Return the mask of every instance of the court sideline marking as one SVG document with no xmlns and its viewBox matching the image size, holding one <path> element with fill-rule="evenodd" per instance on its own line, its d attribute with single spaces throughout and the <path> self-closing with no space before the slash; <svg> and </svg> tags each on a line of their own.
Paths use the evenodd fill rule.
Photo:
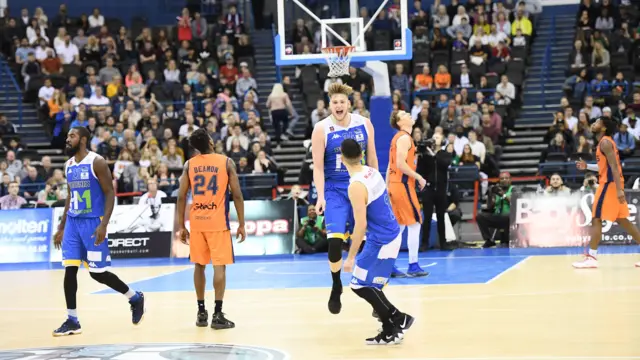
<svg viewBox="0 0 640 360">
<path fill-rule="evenodd" d="M 627 360 L 640 359 L 640 356 L 523 356 L 508 357 L 459 357 L 451 358 L 449 357 L 445 358 L 441 357 L 435 358 L 406 358 L 394 359 L 397 360 Z M 381 359 L 367 359 L 370 360 L 389 360 L 380 358 Z"/>
<path fill-rule="evenodd" d="M 506 269 L 500 272 L 492 278 L 485 282 L 485 284 L 489 284 L 495 281 L 500 278 L 504 275 L 515 269 L 518 269 L 524 263 L 531 258 L 531 256 L 527 256 L 529 257 L 524 258 L 512 265 Z"/>
</svg>

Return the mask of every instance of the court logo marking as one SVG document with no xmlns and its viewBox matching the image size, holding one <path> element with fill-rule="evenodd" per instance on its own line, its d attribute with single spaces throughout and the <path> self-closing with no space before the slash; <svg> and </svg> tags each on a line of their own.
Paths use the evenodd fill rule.
<svg viewBox="0 0 640 360">
<path fill-rule="evenodd" d="M 288 354 L 279 350 L 261 347 L 229 344 L 179 343 L 159 343 L 157 344 L 121 344 L 99 345 L 88 345 L 10 350 L 0 351 L 0 360 L 48 360 L 68 358 L 79 360 L 85 359 L 98 360 L 112 360 L 126 358 L 180 360 L 184 359 L 199 360 L 291 360 Z"/>
</svg>

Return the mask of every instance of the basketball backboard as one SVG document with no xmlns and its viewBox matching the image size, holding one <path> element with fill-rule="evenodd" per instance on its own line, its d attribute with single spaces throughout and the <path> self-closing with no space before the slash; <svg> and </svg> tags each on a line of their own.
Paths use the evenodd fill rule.
<svg viewBox="0 0 640 360">
<path fill-rule="evenodd" d="M 349 3 L 349 10 L 341 14 L 336 8 L 329 11 L 340 15 L 339 16 L 316 13 L 303 4 L 300 0 L 278 0 L 278 33 L 275 37 L 275 54 L 277 66 L 321 64 L 326 63 L 326 57 L 321 53 L 322 48 L 333 46 L 355 46 L 355 50 L 351 52 L 351 63 L 363 63 L 369 61 L 384 61 L 407 60 L 412 58 L 412 34 L 408 22 L 408 11 L 407 0 L 341 0 L 335 3 Z M 297 21 L 304 18 L 311 19 L 304 24 L 309 24 L 308 29 L 312 36 L 311 42 L 316 42 L 308 52 L 303 51 L 304 46 L 295 43 L 292 34 L 296 26 Z M 383 17 L 389 20 L 394 30 L 376 30 L 374 23 L 383 11 Z M 360 13 L 362 8 L 366 8 L 367 14 Z"/>
</svg>

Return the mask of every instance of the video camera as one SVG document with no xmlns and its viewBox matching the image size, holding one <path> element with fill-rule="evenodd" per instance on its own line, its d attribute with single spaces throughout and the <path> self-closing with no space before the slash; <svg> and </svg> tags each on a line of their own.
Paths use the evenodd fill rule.
<svg viewBox="0 0 640 360">
<path fill-rule="evenodd" d="M 425 140 L 423 140 L 416 143 L 416 149 L 418 153 L 423 154 L 428 154 L 427 149 L 431 148 L 429 149 L 435 150 L 435 140 L 431 138 Z"/>
</svg>

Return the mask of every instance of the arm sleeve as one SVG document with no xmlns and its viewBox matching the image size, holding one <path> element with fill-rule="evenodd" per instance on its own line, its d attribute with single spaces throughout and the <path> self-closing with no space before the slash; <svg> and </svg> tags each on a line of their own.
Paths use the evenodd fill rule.
<svg viewBox="0 0 640 360">
<path fill-rule="evenodd" d="M 592 171 L 598 172 L 599 170 L 598 165 L 596 164 L 587 164 L 587 170 Z"/>
</svg>

